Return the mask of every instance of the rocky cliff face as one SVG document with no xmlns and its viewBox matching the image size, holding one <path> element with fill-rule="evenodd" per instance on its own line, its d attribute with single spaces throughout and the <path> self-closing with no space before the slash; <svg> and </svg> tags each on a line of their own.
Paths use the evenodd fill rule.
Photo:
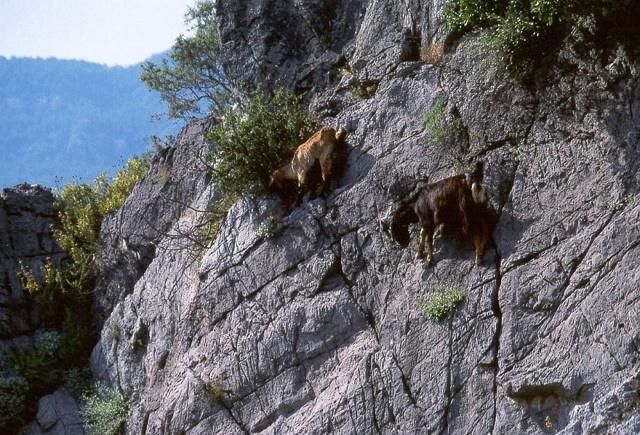
<svg viewBox="0 0 640 435">
<path fill-rule="evenodd" d="M 54 263 L 64 255 L 52 236 L 51 227 L 56 221 L 54 210 L 54 198 L 50 191 L 34 185 L 22 184 L 14 188 L 4 189 L 0 197 L 0 369 L 7 369 L 7 355 L 11 349 L 30 347 L 33 335 L 44 326 L 40 314 L 21 286 L 18 272 L 21 270 L 20 262 L 39 278 L 42 266 L 49 259 Z"/>
<path fill-rule="evenodd" d="M 217 195 L 197 157 L 202 139 L 180 140 L 171 152 L 185 159 L 159 162 L 109 225 L 125 228 L 129 242 L 137 234 L 152 234 L 153 243 L 106 243 L 107 258 L 122 258 L 125 290 L 109 290 L 105 297 L 106 323 L 92 357 L 93 372 L 122 389 L 132 402 L 126 429 L 129 434 L 436 433 L 566 433 L 635 433 L 639 431 L 640 291 L 640 203 L 638 199 L 640 154 L 640 61 L 624 45 L 613 43 L 602 49 L 588 24 L 565 41 L 558 57 L 525 86 L 500 76 L 493 53 L 474 35 L 449 40 L 439 24 L 441 1 L 219 1 L 218 9 L 227 70 L 240 79 L 269 85 L 280 82 L 304 91 L 311 108 L 325 117 L 324 123 L 348 128 L 349 161 L 345 176 L 328 198 L 309 201 L 292 211 L 276 238 L 260 238 L 258 224 L 280 211 L 274 198 L 237 201 L 213 241 L 195 237 L 208 219 L 207 211 Z M 403 251 L 385 233 L 381 222 L 412 180 L 444 178 L 475 158 L 485 160 L 490 199 L 500 214 L 494 245 L 481 267 L 473 267 L 473 254 L 465 242 L 438 239 L 435 268 L 414 259 L 416 241 Z M 420 301 L 447 281 L 465 290 L 465 302 L 441 323 L 430 323 L 421 312 Z M 424 125 L 424 116 L 439 100 L 458 127 L 453 146 L 438 145 Z M 434 66 L 416 60 L 419 47 L 438 42 L 446 45 L 445 57 Z M 153 187 L 163 164 L 172 175 L 180 200 Z M 135 256 L 130 246 L 154 246 L 152 253 Z M 169 219 L 160 212 L 176 204 Z M 107 228 L 105 241 L 116 236 Z"/>
<path fill-rule="evenodd" d="M 205 163 L 208 146 L 204 140 L 205 120 L 185 127 L 173 147 L 162 150 L 155 156 L 150 172 L 140 185 L 136 186 L 126 202 L 116 213 L 105 217 L 101 228 L 100 239 L 100 277 L 96 287 L 96 313 L 101 324 L 114 307 L 116 303 L 132 292 L 135 284 L 144 273 L 156 254 L 156 248 L 179 218 L 202 196 L 211 197 L 209 184 L 210 174 Z M 185 233 L 177 236 L 181 238 L 197 240 L 198 235 Z M 201 212 L 206 212 L 206 202 Z"/>
</svg>

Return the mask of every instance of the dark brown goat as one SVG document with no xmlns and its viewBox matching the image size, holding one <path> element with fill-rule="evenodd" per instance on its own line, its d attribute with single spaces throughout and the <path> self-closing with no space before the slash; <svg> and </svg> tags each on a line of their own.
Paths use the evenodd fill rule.
<svg viewBox="0 0 640 435">
<path fill-rule="evenodd" d="M 437 228 L 442 225 L 445 230 L 458 229 L 466 236 L 472 236 L 475 252 L 475 265 L 480 265 L 485 250 L 491 240 L 492 234 L 497 222 L 497 214 L 489 204 L 485 189 L 482 184 L 483 174 L 482 164 L 478 163 L 473 174 L 466 174 L 450 177 L 427 185 L 397 210 L 393 216 L 390 227 L 391 237 L 405 248 L 410 241 L 408 226 L 413 223 L 419 223 L 421 227 L 417 257 L 422 259 L 424 255 L 425 239 L 428 247 L 427 258 L 428 265 L 433 264 L 433 235 Z"/>
</svg>

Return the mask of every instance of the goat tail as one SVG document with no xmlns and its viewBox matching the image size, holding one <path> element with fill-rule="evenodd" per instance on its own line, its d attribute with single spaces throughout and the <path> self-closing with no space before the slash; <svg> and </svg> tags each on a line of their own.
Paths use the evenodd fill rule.
<svg viewBox="0 0 640 435">
<path fill-rule="evenodd" d="M 418 222 L 419 220 L 417 215 L 415 212 L 413 203 L 404 204 L 393 214 L 390 226 L 390 234 L 393 240 L 394 240 L 404 248 L 410 244 L 409 224 Z"/>
</svg>

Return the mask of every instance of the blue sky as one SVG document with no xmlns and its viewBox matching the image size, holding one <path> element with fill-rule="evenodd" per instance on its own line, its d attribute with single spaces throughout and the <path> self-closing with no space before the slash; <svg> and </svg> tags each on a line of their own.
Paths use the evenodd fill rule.
<svg viewBox="0 0 640 435">
<path fill-rule="evenodd" d="M 194 5 L 197 0 L 0 0 L 0 56 L 53 57 L 84 60 L 112 65 L 129 65 L 137 63 L 154 54 L 170 48 L 178 35 L 185 33 L 184 15 L 188 7 Z"/>
</svg>

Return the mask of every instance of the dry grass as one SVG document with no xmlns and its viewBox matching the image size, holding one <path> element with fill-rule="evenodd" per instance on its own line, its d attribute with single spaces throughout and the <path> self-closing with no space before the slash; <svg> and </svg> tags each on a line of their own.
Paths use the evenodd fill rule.
<svg viewBox="0 0 640 435">
<path fill-rule="evenodd" d="M 224 393 L 222 386 L 219 382 L 214 381 L 210 381 L 203 384 L 203 389 L 212 400 L 218 404 L 224 407 L 225 406 Z"/>
<path fill-rule="evenodd" d="M 429 43 L 421 48 L 420 53 L 420 59 L 426 64 L 432 65 L 438 63 L 442 58 L 444 54 L 444 48 L 442 44 L 438 42 L 432 42 L 434 43 Z"/>
</svg>

